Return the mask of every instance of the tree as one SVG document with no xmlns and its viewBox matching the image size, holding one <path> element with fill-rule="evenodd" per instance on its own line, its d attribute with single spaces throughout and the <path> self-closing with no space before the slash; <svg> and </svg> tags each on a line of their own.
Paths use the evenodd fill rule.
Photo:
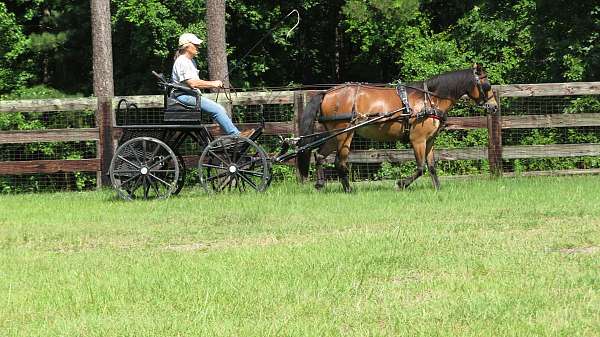
<svg viewBox="0 0 600 337">
<path fill-rule="evenodd" d="M 99 143 L 101 144 L 103 157 L 101 160 L 101 177 L 102 185 L 108 185 L 110 182 L 107 174 L 114 151 L 112 141 L 112 126 L 113 122 L 112 109 L 112 99 L 114 95 L 112 54 L 112 48 L 110 10 L 110 0 L 91 0 L 91 7 L 93 52 L 94 92 L 98 99 L 97 118 L 100 131 Z"/>
<path fill-rule="evenodd" d="M 207 44 L 208 54 L 208 60 L 209 78 L 212 80 L 222 80 L 227 89 L 230 85 L 228 75 L 228 70 L 226 46 L 225 15 L 225 0 L 207 0 L 206 5 Z M 231 112 L 228 108 L 228 113 L 231 118 Z"/>
</svg>

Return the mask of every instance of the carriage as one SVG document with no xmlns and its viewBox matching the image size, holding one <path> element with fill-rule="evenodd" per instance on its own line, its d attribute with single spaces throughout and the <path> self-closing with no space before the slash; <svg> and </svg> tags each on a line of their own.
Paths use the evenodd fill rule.
<svg viewBox="0 0 600 337">
<path fill-rule="evenodd" d="M 405 188 L 423 174 L 425 167 L 429 170 L 435 189 L 440 186 L 435 170 L 433 147 L 435 137 L 444 127 L 448 112 L 464 94 L 491 113 L 497 109 L 497 103 L 486 74 L 480 65 L 476 64 L 471 68 L 442 74 L 427 80 L 409 85 L 400 83 L 394 87 L 378 87 L 360 83 L 348 83 L 336 86 L 313 97 L 306 107 L 299 126 L 300 136 L 281 140 L 281 149 L 277 155 L 269 156 L 257 143 L 264 129 L 264 123 L 248 138 L 241 136 L 227 136 L 215 137 L 202 122 L 201 95 L 199 91 L 167 81 L 162 75 L 153 72 L 164 92 L 164 116 L 162 124 L 121 126 L 123 132 L 109 170 L 111 180 L 120 197 L 127 200 L 165 198 L 180 192 L 186 180 L 186 164 L 179 148 L 190 138 L 203 150 L 196 164 L 201 185 L 209 193 L 236 190 L 242 192 L 250 190 L 261 192 L 268 188 L 272 179 L 272 165 L 296 158 L 301 179 L 306 179 L 312 150 L 318 150 L 315 156 L 317 189 L 325 184 L 322 164 L 329 153 L 336 152 L 335 166 L 345 191 L 350 192 L 347 161 L 352 138 L 355 132 L 374 139 L 395 140 L 404 139 L 413 147 L 417 168 L 413 175 L 397 182 L 398 187 Z M 196 106 L 186 106 L 169 96 L 174 89 L 183 91 L 196 97 Z M 122 99 L 118 104 L 117 111 L 127 113 L 138 108 L 135 104 Z M 314 121 L 320 122 L 325 128 L 324 132 L 314 132 Z"/>
<path fill-rule="evenodd" d="M 120 127 L 123 131 L 109 169 L 109 173 L 113 187 L 117 190 L 119 196 L 125 200 L 164 198 L 178 194 L 184 186 L 187 169 L 185 160 L 181 153 L 181 146 L 190 139 L 203 149 L 197 164 L 200 183 L 205 190 L 212 193 L 228 190 L 244 191 L 248 190 L 263 191 L 267 189 L 271 181 L 271 160 L 260 146 L 255 142 L 262 134 L 264 123 L 248 138 L 240 136 L 229 136 L 215 137 L 203 122 L 203 114 L 200 108 L 201 95 L 199 91 L 169 82 L 160 74 L 154 73 L 164 92 L 164 118 L 160 124 L 126 125 Z M 170 92 L 174 89 L 180 90 L 196 97 L 196 106 L 187 106 L 170 97 Z M 136 103 L 121 99 L 117 107 L 117 113 L 129 114 L 138 109 Z"/>
</svg>

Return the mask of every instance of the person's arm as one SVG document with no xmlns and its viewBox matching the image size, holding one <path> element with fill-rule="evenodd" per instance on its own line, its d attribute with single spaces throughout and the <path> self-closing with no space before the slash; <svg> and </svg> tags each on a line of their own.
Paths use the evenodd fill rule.
<svg viewBox="0 0 600 337">
<path fill-rule="evenodd" d="M 190 87 L 193 88 L 201 89 L 210 88 L 218 88 L 223 87 L 223 82 L 220 80 L 209 81 L 198 79 L 189 79 L 184 82 Z"/>
</svg>

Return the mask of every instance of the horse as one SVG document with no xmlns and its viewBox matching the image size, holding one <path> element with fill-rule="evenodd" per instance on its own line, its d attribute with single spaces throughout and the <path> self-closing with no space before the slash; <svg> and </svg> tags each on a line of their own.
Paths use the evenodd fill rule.
<svg viewBox="0 0 600 337">
<path fill-rule="evenodd" d="M 436 171 L 433 147 L 435 138 L 444 127 L 448 114 L 458 100 L 465 95 L 489 113 L 494 112 L 498 109 L 498 103 L 483 67 L 476 63 L 472 67 L 462 70 L 443 73 L 421 82 L 415 82 L 407 85 L 401 84 L 396 87 L 384 87 L 360 83 L 345 83 L 313 96 L 305 107 L 304 112 L 299 122 L 300 146 L 338 130 L 343 129 L 382 114 L 393 112 L 391 116 L 338 135 L 321 145 L 315 154 L 316 181 L 315 186 L 318 190 L 325 186 L 323 163 L 332 152 L 337 151 L 335 167 L 345 192 L 351 192 L 348 176 L 348 157 L 354 132 L 365 138 L 381 141 L 390 141 L 403 140 L 412 146 L 417 166 L 415 173 L 411 176 L 397 181 L 397 186 L 401 189 L 405 189 L 424 173 L 426 164 L 435 190 L 439 190 L 440 184 Z M 308 179 L 311 149 L 298 153 L 297 164 L 301 182 Z M 323 134 L 314 133 L 315 119 L 327 130 Z"/>
</svg>

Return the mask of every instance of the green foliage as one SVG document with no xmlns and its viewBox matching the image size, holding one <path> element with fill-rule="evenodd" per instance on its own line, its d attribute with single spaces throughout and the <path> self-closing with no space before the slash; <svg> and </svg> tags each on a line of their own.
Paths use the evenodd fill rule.
<svg viewBox="0 0 600 337">
<path fill-rule="evenodd" d="M 155 93 L 156 89 L 150 72 L 153 70 L 170 75 L 173 58 L 177 45 L 179 35 L 185 32 L 192 32 L 205 40 L 206 32 L 204 21 L 204 1 L 195 0 L 175 1 L 117 0 L 113 2 L 115 8 L 112 19 L 115 39 L 113 51 L 115 59 L 115 90 L 119 92 L 126 89 L 128 94 Z M 207 66 L 205 59 L 201 56 L 197 58 L 199 69 L 203 69 Z"/>
<path fill-rule="evenodd" d="M 534 22 L 536 6 L 534 0 L 519 0 L 502 9 L 490 10 L 487 6 L 481 7 L 475 7 L 457 22 L 456 26 L 452 28 L 452 34 L 459 45 L 460 49 L 471 62 L 483 63 L 487 70 L 492 83 L 533 83 L 541 77 L 535 74 L 540 72 L 540 68 L 533 69 L 532 58 L 535 45 L 532 29 Z"/>
<path fill-rule="evenodd" d="M 455 41 L 447 33 L 432 34 L 416 27 L 410 27 L 405 30 L 403 35 L 408 37 L 401 50 L 400 58 L 395 62 L 401 66 L 401 77 L 405 80 L 410 81 L 423 80 L 444 72 L 465 68 L 469 66 L 469 63 L 465 56 L 459 49 Z"/>
<path fill-rule="evenodd" d="M 415 172 L 416 167 L 414 161 L 403 163 L 398 164 L 385 161 L 381 165 L 380 169 L 375 173 L 374 178 L 378 180 L 396 180 L 407 177 L 411 175 Z"/>
<path fill-rule="evenodd" d="M 295 0 L 278 3 L 253 0 L 228 0 L 227 5 L 227 37 L 232 84 L 239 87 L 276 86 L 292 83 L 326 83 L 352 81 L 391 82 L 400 77 L 404 80 L 420 80 L 448 70 L 462 68 L 473 62 L 483 62 L 493 83 L 553 82 L 597 79 L 600 72 L 600 6 L 591 1 L 578 2 L 521 0 L 483 1 L 472 2 L 425 0 L 337 0 L 331 1 Z M 0 6 L 0 95 L 19 87 L 44 83 L 68 92 L 91 93 L 91 44 L 89 3 L 63 0 L 13 0 Z M 165 1 L 113 0 L 112 5 L 114 72 L 116 93 L 122 95 L 156 93 L 150 69 L 169 74 L 178 34 L 187 31 L 206 37 L 204 0 Z M 296 21 L 292 18 L 279 22 L 292 9 L 300 10 L 301 24 L 289 38 L 286 33 Z M 206 75 L 206 61 L 202 50 L 198 66 Z"/>
<path fill-rule="evenodd" d="M 596 97 L 592 96 L 582 96 L 574 99 L 569 106 L 565 107 L 564 113 L 596 113 L 600 112 L 600 99 Z"/>
<path fill-rule="evenodd" d="M 418 1 L 414 0 L 397 0 L 393 1 L 379 0 L 360 1 L 356 0 L 348 0 L 342 8 L 342 12 L 345 18 L 346 32 L 350 34 L 350 38 L 353 42 L 357 43 L 361 51 L 370 54 L 375 54 L 374 52 L 385 50 L 389 51 L 403 41 L 395 38 L 405 24 L 415 17 L 418 13 Z"/>
<path fill-rule="evenodd" d="M 341 8 L 344 18 L 342 22 L 347 38 L 358 48 L 356 56 L 349 55 L 350 62 L 358 65 L 364 69 L 354 69 L 350 68 L 350 72 L 369 80 L 390 82 L 396 78 L 398 73 L 397 60 L 397 55 L 406 50 L 406 42 L 412 40 L 414 32 L 411 28 L 412 24 L 416 23 L 415 18 L 419 17 L 418 6 L 418 1 L 409 0 L 391 1 L 380 0 L 360 1 L 350 0 Z"/>
<path fill-rule="evenodd" d="M 32 76 L 28 69 L 31 64 L 30 60 L 24 60 L 22 56 L 25 52 L 28 44 L 28 41 L 22 30 L 21 26 L 17 24 L 16 17 L 13 13 L 8 12 L 5 4 L 0 1 L 0 93 L 8 92 L 25 84 Z"/>
<path fill-rule="evenodd" d="M 45 85 L 36 85 L 31 87 L 22 87 L 17 89 L 13 91 L 9 94 L 1 95 L 0 99 L 5 100 L 33 99 L 65 98 L 70 97 L 81 97 L 81 94 L 75 94 L 75 95 L 64 93 L 57 89 L 49 87 Z"/>
<path fill-rule="evenodd" d="M 296 181 L 297 179 L 296 169 L 294 166 L 284 165 L 273 165 L 272 168 L 272 175 L 274 180 L 279 181 Z"/>
<path fill-rule="evenodd" d="M 564 81 L 597 80 L 600 75 L 600 5 L 595 1 L 576 1 L 558 0 L 554 1 L 544 0 L 538 2 L 535 32 L 538 37 L 535 49 L 535 57 L 543 61 L 547 72 L 547 78 L 557 82 Z"/>
</svg>

